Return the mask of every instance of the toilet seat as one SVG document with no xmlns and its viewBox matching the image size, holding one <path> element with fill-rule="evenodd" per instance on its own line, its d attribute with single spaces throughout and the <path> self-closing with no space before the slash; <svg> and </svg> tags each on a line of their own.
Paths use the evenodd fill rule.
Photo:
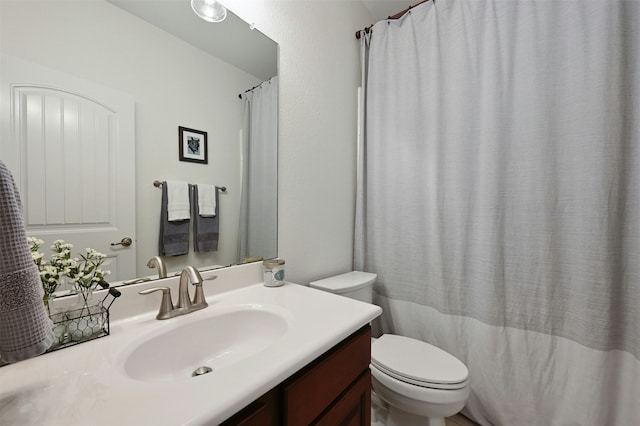
<svg viewBox="0 0 640 426">
<path fill-rule="evenodd" d="M 454 414 L 463 408 L 469 396 L 470 389 L 468 385 L 459 389 L 451 389 L 447 390 L 413 385 L 397 379 L 379 370 L 371 364 L 372 386 L 377 395 L 385 402 L 406 412 L 429 417 L 447 417 Z"/>
<path fill-rule="evenodd" d="M 372 365 L 379 370 L 387 375 L 403 382 L 422 387 L 435 389 L 450 390 L 461 389 L 468 386 L 468 369 L 464 364 L 452 355 L 441 349 L 422 341 L 398 335 L 386 334 L 375 340 L 372 345 Z"/>
</svg>

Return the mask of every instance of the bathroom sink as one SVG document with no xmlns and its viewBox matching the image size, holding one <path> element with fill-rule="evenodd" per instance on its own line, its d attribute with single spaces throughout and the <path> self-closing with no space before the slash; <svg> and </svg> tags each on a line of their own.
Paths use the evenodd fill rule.
<svg viewBox="0 0 640 426">
<path fill-rule="evenodd" d="M 176 326 L 168 319 L 166 326 L 135 343 L 121 354 L 120 361 L 121 366 L 127 376 L 134 379 L 147 382 L 162 382 L 188 379 L 197 380 L 199 376 L 227 367 L 262 351 L 278 340 L 288 330 L 288 324 L 284 315 L 279 312 L 267 309 L 260 305 L 238 306 L 222 312 L 214 312 L 203 318 L 181 322 Z"/>
</svg>

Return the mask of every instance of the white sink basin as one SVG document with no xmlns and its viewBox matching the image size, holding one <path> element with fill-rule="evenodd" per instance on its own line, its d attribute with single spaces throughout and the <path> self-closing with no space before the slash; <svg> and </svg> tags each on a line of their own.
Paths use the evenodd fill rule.
<svg viewBox="0 0 640 426">
<path fill-rule="evenodd" d="M 221 369 L 254 355 L 268 347 L 284 335 L 288 328 L 288 323 L 284 316 L 278 312 L 266 309 L 261 306 L 249 305 L 236 307 L 220 312 L 214 311 L 208 316 L 192 321 L 186 320 L 189 316 L 177 317 L 186 319 L 173 328 L 171 322 L 177 319 L 166 320 L 166 326 L 159 331 L 142 338 L 142 341 L 131 346 L 120 355 L 120 363 L 125 374 L 131 378 L 147 382 L 159 382 L 181 380 L 198 380 L 192 374 L 199 368 L 200 374 Z"/>
</svg>

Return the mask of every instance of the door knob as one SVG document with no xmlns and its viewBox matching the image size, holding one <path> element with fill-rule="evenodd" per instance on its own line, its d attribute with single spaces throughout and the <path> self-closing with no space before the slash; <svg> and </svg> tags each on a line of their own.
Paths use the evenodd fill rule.
<svg viewBox="0 0 640 426">
<path fill-rule="evenodd" d="M 129 247 L 132 243 L 133 242 L 131 238 L 129 237 L 124 237 L 120 242 L 116 243 L 112 243 L 109 245 L 114 246 L 122 245 L 124 247 Z"/>
</svg>

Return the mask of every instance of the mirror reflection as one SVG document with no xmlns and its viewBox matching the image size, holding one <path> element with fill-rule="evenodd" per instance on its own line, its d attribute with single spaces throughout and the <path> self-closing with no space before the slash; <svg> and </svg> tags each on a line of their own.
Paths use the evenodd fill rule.
<svg viewBox="0 0 640 426">
<path fill-rule="evenodd" d="M 23 198 L 28 233 L 45 241 L 40 250 L 48 256 L 48 247 L 58 238 L 74 244 L 74 252 L 82 253 L 88 247 L 108 255 L 109 283 L 157 277 L 163 266 L 170 276 L 189 264 L 202 269 L 231 265 L 247 260 L 277 256 L 277 44 L 229 11 L 223 23 L 207 23 L 194 14 L 188 1 L 4 1 L 0 2 L 1 35 L 2 125 L 1 157 L 13 173 Z M 194 251 L 193 216 L 188 223 L 188 254 L 159 257 L 162 185 L 154 186 L 154 182 L 174 181 L 215 187 L 216 250 Z M 186 147 L 196 140 L 200 146 L 184 156 L 180 149 L 182 138 Z"/>
</svg>

